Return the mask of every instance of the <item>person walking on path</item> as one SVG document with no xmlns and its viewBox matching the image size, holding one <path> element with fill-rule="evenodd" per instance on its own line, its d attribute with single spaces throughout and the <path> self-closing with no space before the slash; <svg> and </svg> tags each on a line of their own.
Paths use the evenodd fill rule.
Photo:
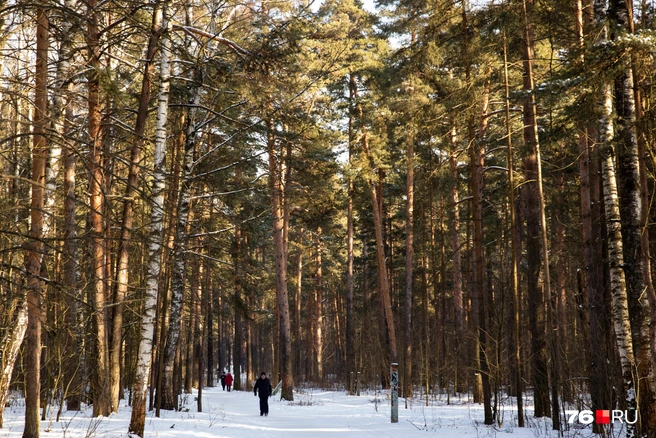
<svg viewBox="0 0 656 438">
<path fill-rule="evenodd" d="M 233 377 L 231 373 L 229 371 L 228 373 L 225 377 L 225 383 L 228 389 L 227 389 L 229 393 L 231 391 L 231 387 L 233 382 Z"/>
<path fill-rule="evenodd" d="M 223 392 L 224 390 L 225 392 L 226 382 L 225 380 L 226 376 L 225 371 L 222 371 L 220 376 L 220 380 Z"/>
<path fill-rule="evenodd" d="M 255 383 L 254 388 L 254 395 L 257 396 L 259 391 L 260 411 L 260 416 L 268 416 L 269 409 L 268 404 L 268 399 L 272 393 L 272 388 L 271 383 L 265 372 L 263 371 L 260 376 Z"/>
</svg>

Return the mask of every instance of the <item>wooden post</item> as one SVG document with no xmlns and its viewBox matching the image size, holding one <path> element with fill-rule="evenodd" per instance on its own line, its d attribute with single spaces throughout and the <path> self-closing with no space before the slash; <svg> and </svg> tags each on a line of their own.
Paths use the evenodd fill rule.
<svg viewBox="0 0 656 438">
<path fill-rule="evenodd" d="M 357 372 L 356 379 L 356 390 L 357 396 L 360 396 L 360 372 Z"/>
<path fill-rule="evenodd" d="M 349 395 L 354 395 L 354 372 L 351 371 L 349 374 Z"/>
<path fill-rule="evenodd" d="M 391 400 L 391 423 L 398 423 L 398 386 L 399 382 L 398 377 L 398 363 L 391 363 L 391 376 L 390 380 Z"/>
</svg>

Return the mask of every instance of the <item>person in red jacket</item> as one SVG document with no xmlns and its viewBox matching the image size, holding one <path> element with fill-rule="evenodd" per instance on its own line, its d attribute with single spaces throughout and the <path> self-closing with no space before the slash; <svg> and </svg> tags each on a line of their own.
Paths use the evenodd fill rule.
<svg viewBox="0 0 656 438">
<path fill-rule="evenodd" d="M 227 387 L 228 392 L 230 392 L 233 381 L 233 377 L 231 373 L 228 372 L 226 376 L 225 377 L 225 383 Z"/>
</svg>

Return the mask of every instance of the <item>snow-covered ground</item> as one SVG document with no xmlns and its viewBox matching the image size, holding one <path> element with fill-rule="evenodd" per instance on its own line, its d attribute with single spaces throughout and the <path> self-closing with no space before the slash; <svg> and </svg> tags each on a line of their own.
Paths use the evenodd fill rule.
<svg viewBox="0 0 656 438">
<path fill-rule="evenodd" d="M 406 410 L 404 400 L 400 399 L 399 424 L 390 423 L 390 406 L 386 392 L 349 396 L 342 391 L 302 390 L 296 393 L 294 402 L 279 401 L 279 396 L 270 399 L 270 413 L 268 417 L 260 417 L 258 399 L 251 392 L 223 392 L 220 387 L 203 389 L 203 412 L 196 412 L 196 393 L 184 396 L 183 409 L 179 412 L 163 411 L 160 419 L 150 412 L 146 421 L 146 437 L 178 437 L 201 438 L 218 437 L 297 438 L 304 437 L 337 438 L 356 437 L 395 438 L 436 436 L 442 438 L 473 437 L 499 437 L 518 438 L 555 437 L 549 421 L 530 419 L 527 428 L 516 428 L 516 416 L 509 399 L 501 412 L 502 424 L 493 427 L 483 425 L 483 406 L 455 399 L 448 406 L 445 400 L 433 400 L 428 408 L 422 400 L 417 400 Z M 111 438 L 126 438 L 131 409 L 123 402 L 118 413 L 106 418 L 91 418 L 91 407 L 79 412 L 64 412 L 59 422 L 55 422 L 57 406 L 53 408 L 47 420 L 42 422 L 41 437 L 64 438 L 96 437 Z M 24 403 L 19 399 L 4 411 L 4 428 L 0 430 L 0 437 L 21 438 L 23 428 Z M 591 437 L 590 426 L 584 429 L 570 430 L 564 436 L 577 437 Z"/>
</svg>

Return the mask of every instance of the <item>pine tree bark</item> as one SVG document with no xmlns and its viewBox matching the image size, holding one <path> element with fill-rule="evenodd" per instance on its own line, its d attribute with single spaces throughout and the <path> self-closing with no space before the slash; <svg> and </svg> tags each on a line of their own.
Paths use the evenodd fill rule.
<svg viewBox="0 0 656 438">
<path fill-rule="evenodd" d="M 539 285 L 540 275 L 542 268 L 542 256 L 545 252 L 542 228 L 542 203 L 540 183 L 539 140 L 538 140 L 536 103 L 533 95 L 534 83 L 533 71 L 534 45 L 532 23 L 533 0 L 523 0 L 524 17 L 523 72 L 524 81 L 523 88 L 526 94 L 523 107 L 525 153 L 523 163 L 525 178 L 524 192 L 526 212 L 527 229 L 526 246 L 527 247 L 529 319 L 531 334 L 532 372 L 534 389 L 535 417 L 550 416 L 551 412 L 548 387 L 547 350 L 545 327 L 546 322 L 545 293 Z M 543 275 L 546 284 L 548 271 L 544 268 Z"/>
<path fill-rule="evenodd" d="M 82 375 L 79 369 L 84 365 L 78 356 L 80 341 L 84 332 L 78 321 L 78 303 L 81 299 L 81 289 L 78 284 L 79 279 L 77 251 L 76 200 L 75 187 L 77 158 L 70 138 L 74 125 L 72 105 L 70 101 L 72 97 L 72 86 L 70 82 L 71 64 L 73 53 L 72 43 L 77 33 L 72 20 L 71 13 L 73 6 L 71 0 L 65 0 L 62 12 L 61 33 L 52 110 L 54 131 L 61 139 L 63 145 L 63 153 L 62 157 L 64 173 L 63 189 L 64 199 L 64 217 L 62 259 L 62 284 L 64 292 L 65 322 L 68 327 L 64 334 L 64 395 L 67 410 L 72 411 L 80 410 L 82 386 Z M 58 170 L 51 173 L 49 186 L 51 191 L 56 190 L 56 176 Z M 54 209 L 54 197 L 52 197 L 52 209 Z"/>
<path fill-rule="evenodd" d="M 518 262 L 517 221 L 515 203 L 516 193 L 514 175 L 514 155 L 512 143 L 512 133 L 510 113 L 510 95 L 508 73 L 507 50 L 506 38 L 504 34 L 504 80 L 505 102 L 505 116 L 507 151 L 508 185 L 508 202 L 510 213 L 511 262 L 512 316 L 512 355 L 514 364 L 514 373 L 512 379 L 515 386 L 517 410 L 518 427 L 524 427 L 523 391 L 520 334 L 520 311 Z"/>
<path fill-rule="evenodd" d="M 351 166 L 354 156 L 354 148 L 356 143 L 355 114 L 354 100 L 355 96 L 355 91 L 352 84 L 349 85 L 349 97 L 348 154 L 349 166 L 347 178 L 348 199 L 347 204 L 347 256 L 346 279 L 346 299 L 347 303 L 346 316 L 346 370 L 347 378 L 350 378 L 351 373 L 355 373 L 356 367 L 356 361 L 354 348 L 355 342 L 354 307 L 354 283 L 353 279 L 354 267 L 354 229 L 353 206 L 354 188 Z M 355 391 L 353 385 L 349 385 L 350 395 L 354 395 Z M 350 73 L 350 79 L 354 74 Z"/>
<path fill-rule="evenodd" d="M 87 74 L 88 104 L 89 168 L 89 204 L 90 210 L 88 218 L 90 231 L 90 241 L 91 291 L 96 335 L 95 340 L 95 351 L 93 365 L 93 416 L 108 416 L 111 412 L 111 390 L 109 377 L 108 314 L 106 266 L 107 253 L 104 240 L 105 174 L 103 167 L 103 147 L 101 123 L 102 118 L 100 98 L 100 80 L 101 64 L 100 60 L 98 4 L 97 0 L 90 0 L 88 4 L 87 41 L 90 70 Z"/>
<path fill-rule="evenodd" d="M 414 167 L 415 163 L 414 152 L 414 138 L 410 137 L 407 142 L 407 153 L 406 157 L 407 163 L 406 190 L 406 262 L 405 266 L 406 282 L 404 313 L 404 323 L 405 327 L 404 340 L 405 345 L 404 364 L 404 374 L 402 394 L 406 398 L 412 398 L 412 379 L 413 357 L 412 343 L 413 337 L 412 323 L 413 301 L 413 277 L 414 271 L 413 267 L 414 247 Z"/>
<path fill-rule="evenodd" d="M 301 229 L 299 235 L 298 242 L 297 271 L 297 281 L 295 295 L 295 344 L 296 356 L 295 360 L 296 370 L 296 375 L 300 376 L 303 369 L 302 362 L 302 348 L 303 344 L 302 335 L 301 317 L 302 301 L 303 260 L 303 229 Z"/>
<path fill-rule="evenodd" d="M 481 137 L 476 137 L 473 133 L 473 116 L 469 121 L 470 129 L 470 141 L 472 178 L 471 179 L 473 236 L 472 240 L 473 250 L 472 293 L 472 307 L 473 319 L 476 329 L 479 368 L 476 372 L 480 373 L 482 383 L 484 410 L 484 424 L 492 425 L 494 420 L 491 408 L 490 373 L 487 357 L 486 345 L 487 337 L 487 305 L 484 276 L 483 237 L 483 218 L 482 213 L 484 180 L 483 176 L 484 166 L 485 148 Z M 484 102 L 482 114 L 486 114 L 487 102 Z"/>
<path fill-rule="evenodd" d="M 158 287 L 161 268 L 161 257 L 163 237 L 164 207 L 164 197 L 166 173 L 165 162 L 170 82 L 170 42 L 168 32 L 168 1 L 164 1 L 160 12 L 162 16 L 162 35 L 161 40 L 159 82 L 153 174 L 152 195 L 151 224 L 149 234 L 148 259 L 146 278 L 145 299 L 140 334 L 131 418 L 128 431 L 142 437 L 144 436 L 146 409 L 146 396 L 150 379 L 153 343 L 155 327 L 155 318 L 157 303 Z"/>
<path fill-rule="evenodd" d="M 456 324 L 456 333 L 459 339 L 464 339 L 464 324 L 463 315 L 464 311 L 463 302 L 462 275 L 461 250 L 460 229 L 460 206 L 458 161 L 457 132 L 454 120 L 452 121 L 451 136 L 451 149 L 449 158 L 449 162 L 451 177 L 451 194 L 452 214 L 451 236 L 452 266 L 451 276 L 453 295 L 455 326 Z"/>
<path fill-rule="evenodd" d="M 367 166 L 367 180 L 369 185 L 374 225 L 377 254 L 377 266 L 378 290 L 379 302 L 382 308 L 382 319 L 381 324 L 386 327 L 388 350 L 388 359 L 385 363 L 398 361 L 398 355 L 395 326 L 392 310 L 389 281 L 385 253 L 385 246 L 383 234 L 382 199 L 376 180 L 375 173 L 375 165 L 370 150 L 366 127 L 362 124 L 363 116 L 362 108 L 360 104 L 356 102 L 356 117 L 361 123 L 360 129 L 361 133 L 361 143 Z M 356 78 L 351 74 L 350 85 L 354 97 L 357 101 L 358 98 Z M 387 370 L 387 365 L 383 368 Z"/>
<path fill-rule="evenodd" d="M 267 120 L 267 149 L 269 157 L 269 188 L 272 206 L 273 236 L 276 265 L 276 277 L 277 307 L 279 311 L 280 332 L 280 359 L 282 379 L 282 390 L 281 397 L 286 400 L 293 401 L 293 383 L 291 331 L 289 306 L 287 286 L 287 255 L 285 251 L 284 236 L 283 237 L 284 221 L 282 191 L 273 120 Z"/>
<path fill-rule="evenodd" d="M 46 135 L 47 111 L 47 83 L 49 24 L 45 9 L 39 8 L 36 12 L 36 31 L 37 35 L 33 129 L 32 174 L 29 239 L 25 260 L 27 276 L 26 280 L 27 322 L 25 354 L 25 423 L 23 438 L 38 438 L 40 434 L 40 417 L 39 408 L 40 404 L 41 368 L 41 328 L 44 311 L 42 306 L 44 283 L 41 277 L 41 270 L 44 253 L 43 241 L 45 224 L 44 211 L 46 176 L 46 165 L 48 154 L 48 143 Z"/>
<path fill-rule="evenodd" d="M 241 390 L 240 374 L 240 370 L 242 359 L 243 332 L 242 325 L 243 302 L 242 293 L 243 276 L 242 271 L 242 235 L 241 224 L 236 224 L 235 231 L 233 259 L 235 268 L 234 289 L 234 337 L 233 352 L 234 386 L 234 390 Z"/>
<path fill-rule="evenodd" d="M 316 372 L 317 370 L 316 376 L 319 382 L 323 381 L 324 374 L 323 361 L 323 327 L 324 323 L 323 318 L 323 281 L 322 274 L 322 255 L 321 226 L 317 228 L 316 242 L 315 265 L 316 268 L 315 275 L 315 308 L 313 314 L 315 319 L 316 337 Z"/>
</svg>

